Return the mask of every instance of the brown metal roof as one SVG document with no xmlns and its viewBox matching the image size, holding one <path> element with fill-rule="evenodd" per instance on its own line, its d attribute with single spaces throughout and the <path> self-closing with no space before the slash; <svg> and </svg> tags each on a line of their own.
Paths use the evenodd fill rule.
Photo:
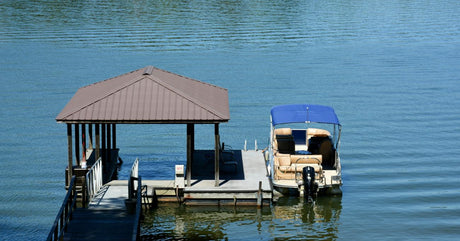
<svg viewBox="0 0 460 241">
<path fill-rule="evenodd" d="M 57 122 L 76 123 L 214 123 L 225 122 L 230 119 L 227 89 L 222 88 L 159 69 L 152 66 L 147 67 L 100 82 L 80 88 L 56 118 Z"/>
</svg>

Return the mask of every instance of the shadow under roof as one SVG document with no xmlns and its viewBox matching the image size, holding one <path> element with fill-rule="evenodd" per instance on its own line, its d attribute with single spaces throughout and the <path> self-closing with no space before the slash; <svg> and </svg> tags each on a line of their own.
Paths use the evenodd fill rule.
<svg viewBox="0 0 460 241">
<path fill-rule="evenodd" d="M 72 123 L 125 123 L 129 124 L 146 123 L 162 123 L 166 124 L 185 123 L 214 123 L 227 122 L 230 118 L 229 110 L 228 93 L 226 89 L 159 69 L 152 66 L 148 66 L 144 68 L 80 88 L 56 118 L 57 122 Z"/>
</svg>

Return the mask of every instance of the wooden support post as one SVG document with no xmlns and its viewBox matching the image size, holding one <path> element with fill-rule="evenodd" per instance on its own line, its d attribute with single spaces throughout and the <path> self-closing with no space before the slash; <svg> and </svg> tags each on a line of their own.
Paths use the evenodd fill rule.
<svg viewBox="0 0 460 241">
<path fill-rule="evenodd" d="M 82 165 L 86 166 L 86 124 L 82 124 L 81 127 L 82 144 L 82 161 L 81 159 Z"/>
<path fill-rule="evenodd" d="M 262 185 L 262 181 L 259 181 L 259 186 L 257 194 L 257 207 L 260 208 L 261 208 L 263 204 L 263 200 Z"/>
<path fill-rule="evenodd" d="M 116 124 L 112 124 L 112 143 L 113 149 L 116 149 L 116 145 L 117 147 L 116 142 Z"/>
<path fill-rule="evenodd" d="M 191 168 L 193 162 L 194 144 L 194 124 L 187 124 L 187 155 L 186 172 L 187 186 L 190 187 L 191 185 L 191 173 L 192 169 Z"/>
<path fill-rule="evenodd" d="M 88 126 L 88 130 L 89 144 L 88 142 L 89 146 L 89 149 L 93 149 L 93 127 L 92 129 L 93 125 L 91 124 L 89 124 Z"/>
<path fill-rule="evenodd" d="M 215 187 L 218 187 L 219 185 L 219 168 L 220 150 L 220 142 L 219 129 L 219 125 L 217 122 L 215 125 L 215 164 Z"/>
<path fill-rule="evenodd" d="M 106 124 L 107 129 L 106 133 L 107 141 L 107 150 L 106 148 L 107 154 L 107 161 L 110 163 L 111 163 L 112 159 L 111 161 L 111 148 L 112 150 L 111 143 L 111 124 Z M 108 164 L 111 165 L 112 165 L 112 164 Z"/>
<path fill-rule="evenodd" d="M 96 141 L 96 151 L 95 156 L 96 160 L 98 160 L 100 156 L 100 124 L 95 124 L 95 132 L 96 132 L 95 134 L 96 138 L 95 143 Z"/>
<path fill-rule="evenodd" d="M 79 165 L 80 165 L 80 151 L 79 144 L 80 146 L 79 135 L 80 137 L 79 128 L 79 124 L 75 124 L 75 135 L 75 148 L 76 164 Z"/>
<path fill-rule="evenodd" d="M 73 175 L 72 170 L 73 165 L 72 148 L 72 124 L 67 124 L 67 130 L 68 148 L 68 167 L 67 178 L 66 186 L 69 186 Z"/>
<path fill-rule="evenodd" d="M 101 152 L 102 158 L 102 162 L 103 166 L 105 165 L 106 157 L 106 129 L 105 124 L 101 124 L 101 144 L 102 154 Z"/>
</svg>

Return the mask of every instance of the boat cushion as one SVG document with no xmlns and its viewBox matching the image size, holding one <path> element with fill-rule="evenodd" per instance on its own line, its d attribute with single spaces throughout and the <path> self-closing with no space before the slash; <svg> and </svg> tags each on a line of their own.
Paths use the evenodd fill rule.
<svg viewBox="0 0 460 241">
<path fill-rule="evenodd" d="M 290 166 L 291 164 L 291 159 L 289 154 L 278 154 L 275 158 L 280 166 Z"/>
<path fill-rule="evenodd" d="M 292 135 L 292 131 L 291 128 L 277 128 L 279 129 L 275 129 L 274 132 L 275 136 L 278 135 Z"/>
<path fill-rule="evenodd" d="M 292 135 L 276 135 L 276 139 L 278 150 L 280 153 L 289 154 L 294 154 L 295 152 L 295 144 L 294 139 Z"/>
<path fill-rule="evenodd" d="M 291 163 L 306 164 L 319 164 L 319 166 L 322 162 L 322 155 L 291 155 L 290 158 Z"/>
<path fill-rule="evenodd" d="M 316 173 L 319 173 L 322 169 L 320 165 L 316 164 L 292 164 L 289 166 L 279 166 L 279 170 L 285 172 L 302 172 L 302 169 L 307 166 L 310 166 L 314 168 Z"/>
</svg>

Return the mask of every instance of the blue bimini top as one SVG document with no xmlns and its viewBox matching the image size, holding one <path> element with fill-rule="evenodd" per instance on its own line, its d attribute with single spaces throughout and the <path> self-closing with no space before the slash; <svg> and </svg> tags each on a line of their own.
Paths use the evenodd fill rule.
<svg viewBox="0 0 460 241">
<path fill-rule="evenodd" d="M 296 123 L 311 123 L 309 122 L 332 124 L 341 125 L 334 111 L 334 109 L 328 106 L 305 104 L 292 104 L 290 105 L 284 105 L 274 106 L 271 110 L 272 125 L 274 126 L 279 124 Z"/>
</svg>

